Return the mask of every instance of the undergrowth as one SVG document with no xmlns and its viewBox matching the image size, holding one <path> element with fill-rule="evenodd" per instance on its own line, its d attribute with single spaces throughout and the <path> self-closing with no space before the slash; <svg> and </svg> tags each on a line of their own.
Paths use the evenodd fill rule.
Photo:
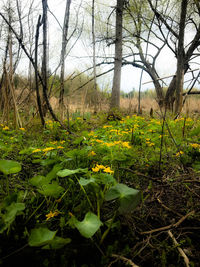
<svg viewBox="0 0 200 267">
<path fill-rule="evenodd" d="M 180 118 L 176 120 L 169 118 L 152 118 L 137 116 L 126 116 L 119 119 L 107 117 L 101 114 L 92 117 L 89 113 L 84 116 L 75 113 L 70 120 L 70 134 L 57 123 L 47 119 L 45 130 L 36 123 L 30 127 L 14 130 L 11 125 L 0 124 L 0 233 L 1 237 L 0 252 L 0 263 L 4 266 L 13 266 L 18 262 L 25 266 L 137 266 L 188 266 L 198 266 L 200 254 L 199 244 L 200 230 L 200 201 L 199 173 L 200 167 L 200 120 L 190 118 Z"/>
</svg>

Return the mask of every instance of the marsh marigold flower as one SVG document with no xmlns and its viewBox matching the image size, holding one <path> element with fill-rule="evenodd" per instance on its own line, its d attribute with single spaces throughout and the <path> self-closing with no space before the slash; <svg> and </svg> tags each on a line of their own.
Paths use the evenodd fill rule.
<svg viewBox="0 0 200 267">
<path fill-rule="evenodd" d="M 185 153 L 182 151 L 180 151 L 176 153 L 176 157 L 177 157 L 181 155 Z"/>
<path fill-rule="evenodd" d="M 87 155 L 91 156 L 95 156 L 97 154 L 93 151 L 92 151 Z"/>
<path fill-rule="evenodd" d="M 46 148 L 41 151 L 46 152 L 56 149 L 54 147 L 48 147 Z"/>
<path fill-rule="evenodd" d="M 59 213 L 58 211 L 53 211 L 55 212 L 50 211 L 49 214 L 46 215 L 46 220 L 50 220 L 49 219 L 54 217 L 60 214 Z"/>
<path fill-rule="evenodd" d="M 10 127 L 6 126 L 2 129 L 5 130 L 9 130 L 9 128 Z"/>
<path fill-rule="evenodd" d="M 106 167 L 103 169 L 103 173 L 104 172 L 112 174 L 115 172 L 109 168 L 111 167 Z"/>
</svg>

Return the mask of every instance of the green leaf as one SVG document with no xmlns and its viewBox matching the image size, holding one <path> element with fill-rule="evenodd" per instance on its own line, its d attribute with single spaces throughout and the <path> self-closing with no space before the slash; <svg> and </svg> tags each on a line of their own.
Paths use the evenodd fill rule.
<svg viewBox="0 0 200 267">
<path fill-rule="evenodd" d="M 49 180 L 50 181 L 55 178 L 56 178 L 57 174 L 57 172 L 61 170 L 62 168 L 63 167 L 59 164 L 55 164 L 57 165 L 54 165 L 52 169 L 46 176 Z"/>
<path fill-rule="evenodd" d="M 87 186 L 88 184 L 93 183 L 94 184 L 95 183 L 95 179 L 94 178 L 86 179 L 81 177 L 79 181 L 79 184 L 83 186 Z"/>
<path fill-rule="evenodd" d="M 71 239 L 69 238 L 64 238 L 55 236 L 55 238 L 46 245 L 41 248 L 44 249 L 59 249 L 65 246 L 65 245 L 70 243 L 71 241 Z"/>
<path fill-rule="evenodd" d="M 32 147 L 27 147 L 29 148 L 26 148 L 20 151 L 19 154 L 22 155 L 27 154 L 28 155 L 32 154 L 32 151 L 36 148 Z"/>
<path fill-rule="evenodd" d="M 105 200 L 108 201 L 116 199 L 119 199 L 119 211 L 120 213 L 124 213 L 129 212 L 135 209 L 139 203 L 141 199 L 141 196 L 140 191 L 135 189 L 131 188 L 124 184 L 117 184 L 108 190 L 105 195 Z"/>
<path fill-rule="evenodd" d="M 102 224 L 102 223 L 98 217 L 93 213 L 92 212 L 88 212 L 85 216 L 84 220 L 80 222 L 75 217 L 71 218 L 74 220 L 73 222 L 76 228 L 77 228 L 81 235 L 87 238 L 91 238 L 98 230 Z"/>
<path fill-rule="evenodd" d="M 15 161 L 9 160 L 0 160 L 0 171 L 4 173 L 5 175 L 17 173 L 21 171 L 21 164 Z"/>
<path fill-rule="evenodd" d="M 99 173 L 95 175 L 94 176 L 94 177 L 97 183 L 99 184 L 112 185 L 116 184 L 116 182 L 115 178 L 111 175 L 107 173 Z"/>
<path fill-rule="evenodd" d="M 41 186 L 45 184 L 48 184 L 49 183 L 49 179 L 48 181 L 47 177 L 41 175 L 37 175 L 37 176 L 32 177 L 34 178 L 29 179 L 30 184 L 32 184 L 32 185 L 37 187 Z"/>
<path fill-rule="evenodd" d="M 25 208 L 25 204 L 23 203 L 16 203 L 14 202 L 7 206 L 4 207 L 5 213 L 3 213 L 0 217 L 0 233 L 3 233 L 14 221 L 16 217 L 17 216 L 21 214 L 21 210 L 22 212 Z"/>
<path fill-rule="evenodd" d="M 39 191 L 38 192 L 44 195 L 45 196 L 50 196 L 56 198 L 58 198 L 64 190 L 64 188 L 57 184 L 59 183 L 55 182 L 51 184 L 46 184 L 42 185 L 42 188 L 37 190 Z"/>
<path fill-rule="evenodd" d="M 48 159 L 41 160 L 40 163 L 42 166 L 48 166 L 56 163 L 57 161 L 57 159 L 52 159 L 46 158 Z"/>
<path fill-rule="evenodd" d="M 72 175 L 78 173 L 85 173 L 89 170 L 86 168 L 87 169 L 83 169 L 79 168 L 79 169 L 72 170 L 68 169 L 61 170 L 57 172 L 57 175 L 60 177 L 64 177 Z"/>
<path fill-rule="evenodd" d="M 43 246 L 47 244 L 53 240 L 55 236 L 57 231 L 51 231 L 47 228 L 41 228 L 43 227 L 39 228 L 32 229 L 29 237 L 28 244 L 31 246 L 35 247 L 39 246 Z"/>
<path fill-rule="evenodd" d="M 19 213 L 20 212 L 24 210 L 25 208 L 25 204 L 23 203 L 14 203 L 14 201 L 11 205 L 6 208 L 7 212 L 4 216 L 4 218 L 5 222 L 10 224 L 11 223 L 13 222 L 15 218 Z"/>
</svg>

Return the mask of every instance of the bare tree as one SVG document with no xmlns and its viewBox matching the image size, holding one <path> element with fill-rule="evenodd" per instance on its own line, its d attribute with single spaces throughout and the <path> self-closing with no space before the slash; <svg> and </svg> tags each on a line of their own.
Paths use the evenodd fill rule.
<svg viewBox="0 0 200 267">
<path fill-rule="evenodd" d="M 65 68 L 65 64 L 66 50 L 68 39 L 68 32 L 69 24 L 70 10 L 71 0 L 67 0 L 66 3 L 66 5 L 64 19 L 62 33 L 62 46 L 60 60 L 61 67 L 60 78 L 60 93 L 59 102 L 61 109 L 61 113 L 62 113 L 61 117 L 63 118 L 64 106 L 64 88 Z"/>
<path fill-rule="evenodd" d="M 120 97 L 121 77 L 122 57 L 122 30 L 123 14 L 124 0 L 117 0 L 116 13 L 116 17 L 115 36 L 115 50 L 114 69 L 114 73 L 112 90 L 110 106 L 110 109 L 117 108 L 121 107 L 120 106 Z"/>
<path fill-rule="evenodd" d="M 184 43 L 185 27 L 187 10 L 188 0 L 182 0 L 181 7 L 181 13 L 179 27 L 178 45 L 177 56 L 177 64 L 176 83 L 176 92 L 175 111 L 176 113 L 180 112 L 182 108 L 183 100 L 183 94 L 184 74 L 184 67 L 185 61 L 184 56 L 185 58 Z"/>
<path fill-rule="evenodd" d="M 98 98 L 97 85 L 96 68 L 96 46 L 95 29 L 95 11 L 94 13 L 95 5 L 95 0 L 92 0 L 92 36 L 93 52 L 93 64 L 94 80 L 94 97 L 95 95 L 94 100 L 94 113 L 97 113 Z"/>
</svg>

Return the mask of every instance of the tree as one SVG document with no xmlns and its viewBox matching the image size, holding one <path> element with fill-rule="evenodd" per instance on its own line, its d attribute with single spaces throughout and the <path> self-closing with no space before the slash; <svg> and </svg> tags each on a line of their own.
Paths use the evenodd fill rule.
<svg viewBox="0 0 200 267">
<path fill-rule="evenodd" d="M 68 32 L 69 24 L 70 10 L 71 0 L 67 0 L 66 2 L 66 6 L 64 18 L 62 33 L 62 44 L 60 60 L 61 67 L 60 78 L 60 93 L 59 102 L 61 109 L 61 113 L 62 113 L 61 117 L 63 118 L 64 104 L 64 90 L 65 66 L 66 48 L 68 40 Z"/>
<path fill-rule="evenodd" d="M 110 106 L 110 109 L 117 108 L 121 107 L 120 106 L 120 95 L 121 77 L 122 57 L 122 28 L 123 14 L 124 0 L 117 0 L 116 13 L 116 17 L 115 36 L 115 50 L 114 69 L 114 73 L 112 90 Z"/>
<path fill-rule="evenodd" d="M 181 111 L 182 102 L 182 98 L 183 78 L 183 73 L 186 74 L 190 67 L 190 61 L 200 56 L 200 53 L 196 50 L 200 44 L 200 25 L 199 21 L 200 11 L 200 6 L 198 1 L 190 1 L 190 8 L 188 8 L 188 1 L 178 1 L 168 0 L 165 4 L 166 8 L 164 13 L 164 8 L 158 8 L 153 5 L 153 0 L 148 0 L 149 4 L 157 19 L 157 27 L 162 35 L 167 45 L 171 50 L 174 54 L 177 59 L 177 69 L 175 74 L 170 83 L 167 91 L 165 97 L 165 107 L 170 109 L 173 105 L 174 100 L 176 100 L 176 112 Z M 189 29 L 194 33 L 193 38 L 188 44 L 184 42 L 184 38 L 185 32 Z M 177 13 L 181 20 L 176 21 Z M 170 7 L 172 4 L 174 7 L 172 12 L 169 7 Z M 174 95 L 176 91 L 176 97 Z"/>
</svg>

